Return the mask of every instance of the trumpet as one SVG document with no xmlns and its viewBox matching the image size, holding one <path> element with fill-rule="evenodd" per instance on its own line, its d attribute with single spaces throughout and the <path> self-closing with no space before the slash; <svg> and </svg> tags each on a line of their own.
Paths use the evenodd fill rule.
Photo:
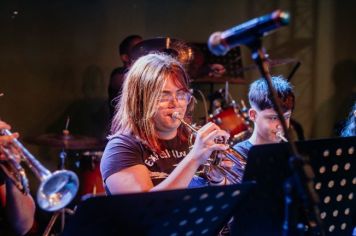
<svg viewBox="0 0 356 236">
<path fill-rule="evenodd" d="M 282 131 L 278 131 L 277 133 L 276 131 L 276 137 L 280 138 L 283 142 L 288 142 L 288 139 L 285 137 L 283 132 Z"/>
<path fill-rule="evenodd" d="M 207 177 L 207 180 L 212 182 L 212 179 L 208 176 L 218 175 L 227 179 L 229 183 L 235 184 L 236 183 L 241 183 L 244 171 L 246 164 L 246 159 L 237 152 L 230 146 L 227 150 L 223 151 L 218 151 L 214 152 L 208 160 L 208 163 L 204 165 L 203 172 L 203 176 Z M 173 119 L 178 119 L 186 126 L 195 134 L 199 130 L 194 127 L 183 120 L 179 112 L 175 112 L 171 115 Z M 222 165 L 221 164 L 223 160 L 227 160 L 233 163 L 237 170 L 235 173 L 232 169 Z M 222 140 L 216 140 L 216 142 L 220 142 Z M 217 173 L 212 175 L 212 172 Z"/>
<path fill-rule="evenodd" d="M 28 180 L 24 170 L 17 160 L 20 156 L 25 162 L 29 168 L 40 181 L 40 185 L 37 192 L 37 203 L 43 210 L 50 211 L 56 211 L 63 208 L 69 204 L 75 196 L 78 190 L 79 185 L 79 181 L 77 176 L 74 172 L 66 170 L 59 170 L 52 173 L 47 169 L 16 139 L 12 139 L 11 147 L 3 147 L 2 149 L 5 155 L 7 156 L 8 168 L 6 168 L 0 164 L 0 167 L 19 190 L 25 193 L 29 192 Z M 7 135 L 13 135 L 8 129 L 2 129 L 2 134 Z"/>
</svg>

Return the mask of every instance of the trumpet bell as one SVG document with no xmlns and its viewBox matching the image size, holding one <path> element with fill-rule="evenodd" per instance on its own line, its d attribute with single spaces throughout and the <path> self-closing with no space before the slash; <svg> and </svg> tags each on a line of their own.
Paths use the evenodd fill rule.
<svg viewBox="0 0 356 236">
<path fill-rule="evenodd" d="M 73 199 L 76 195 L 79 185 L 79 181 L 77 176 L 74 172 L 66 170 L 60 170 L 54 172 L 42 181 L 37 193 L 37 202 L 40 207 L 44 210 L 49 211 L 56 211 L 68 205 Z"/>
</svg>

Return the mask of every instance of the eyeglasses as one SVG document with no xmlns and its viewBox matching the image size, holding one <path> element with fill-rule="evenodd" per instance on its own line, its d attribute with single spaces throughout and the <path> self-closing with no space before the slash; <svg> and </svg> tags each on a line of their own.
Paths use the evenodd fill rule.
<svg viewBox="0 0 356 236">
<path fill-rule="evenodd" d="M 170 93 L 162 93 L 159 99 L 159 102 L 162 103 L 168 103 L 172 101 L 174 100 L 172 99 L 176 99 L 177 102 L 182 103 L 189 103 L 192 97 L 192 95 L 188 92 L 183 91 L 179 91 L 174 95 Z"/>
</svg>

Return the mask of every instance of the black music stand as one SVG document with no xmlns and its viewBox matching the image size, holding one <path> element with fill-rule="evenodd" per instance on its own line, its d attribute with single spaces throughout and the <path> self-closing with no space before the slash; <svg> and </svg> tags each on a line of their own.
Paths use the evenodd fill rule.
<svg viewBox="0 0 356 236">
<path fill-rule="evenodd" d="M 292 172 L 289 165 L 289 158 L 290 154 L 288 144 L 285 143 L 281 144 L 275 144 L 254 146 L 248 154 L 248 161 L 244 176 L 244 181 L 256 180 L 257 185 L 247 202 L 240 207 L 243 217 L 238 216 L 233 227 L 233 231 L 241 235 L 304 235 L 305 227 L 300 209 L 302 206 L 297 190 L 286 191 L 285 183 L 292 183 L 285 180 L 292 180 Z M 315 189 L 319 196 L 320 200 L 319 207 L 324 230 L 327 235 L 351 235 L 353 227 L 355 227 L 356 211 L 356 195 L 355 191 L 356 181 L 356 137 L 349 138 L 338 138 L 297 142 L 297 148 L 301 155 L 308 157 L 315 174 L 314 183 Z M 290 199 L 292 201 L 289 208 L 285 207 Z M 287 227 L 283 232 L 283 226 Z"/>
<path fill-rule="evenodd" d="M 240 185 L 218 186 L 179 190 L 130 194 L 95 197 L 87 199 L 80 204 L 75 214 L 66 226 L 62 235 L 66 236 L 73 235 L 173 235 L 216 235 L 222 227 L 230 218 L 236 206 L 245 198 L 249 191 L 254 185 L 254 183 L 245 183 Z"/>
</svg>

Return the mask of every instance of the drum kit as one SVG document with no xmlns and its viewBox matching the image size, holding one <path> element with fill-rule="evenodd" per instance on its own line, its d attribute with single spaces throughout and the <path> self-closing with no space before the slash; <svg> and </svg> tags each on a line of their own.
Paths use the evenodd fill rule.
<svg viewBox="0 0 356 236">
<path fill-rule="evenodd" d="M 60 159 L 60 165 L 59 169 L 65 169 L 66 156 L 74 156 L 75 160 L 74 170 L 78 173 L 80 184 L 78 194 L 81 198 L 87 194 L 95 195 L 99 193 L 104 193 L 103 183 L 100 172 L 100 161 L 106 142 L 97 138 L 80 135 L 76 135 L 70 134 L 68 130 L 64 130 L 61 134 L 51 133 L 42 135 L 28 139 L 29 143 L 37 145 L 60 149 L 62 150 L 59 155 Z"/>
</svg>

